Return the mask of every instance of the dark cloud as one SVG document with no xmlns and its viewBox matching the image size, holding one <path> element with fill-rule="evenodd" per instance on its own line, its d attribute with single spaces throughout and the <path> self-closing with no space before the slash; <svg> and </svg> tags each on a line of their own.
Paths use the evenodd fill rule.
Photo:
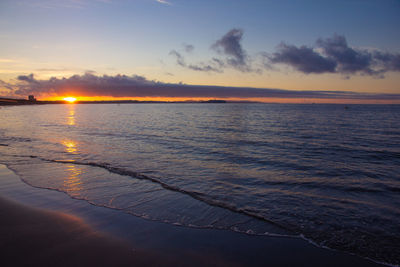
<svg viewBox="0 0 400 267">
<path fill-rule="evenodd" d="M 194 46 L 189 44 L 183 44 L 185 52 L 189 53 L 193 52 L 194 48 Z"/>
<path fill-rule="evenodd" d="M 75 93 L 86 96 L 138 97 L 167 97 L 208 98 L 313 98 L 336 99 L 356 99 L 389 100 L 400 100 L 400 94 L 370 94 L 350 92 L 334 91 L 295 91 L 275 89 L 266 89 L 239 87 L 206 86 L 178 84 L 171 84 L 147 80 L 146 78 L 137 75 L 133 76 L 119 75 L 111 76 L 107 75 L 101 76 L 97 76 L 90 73 L 82 75 L 77 75 L 67 78 L 51 78 L 47 80 L 38 80 L 34 78 L 33 74 L 25 76 L 19 76 L 20 83 L 14 86 L 14 95 L 24 96 L 32 94 L 40 96 L 41 95 L 52 94 L 62 96 Z"/>
<path fill-rule="evenodd" d="M 225 63 L 221 60 L 217 58 L 212 58 L 212 59 L 211 61 L 219 67 L 217 68 L 220 68 L 221 69 L 225 67 Z"/>
<path fill-rule="evenodd" d="M 278 51 L 270 55 L 263 55 L 269 60 L 265 63 L 266 68 L 277 63 L 288 65 L 299 71 L 307 74 L 314 73 L 337 73 L 345 75 L 348 78 L 354 74 L 370 75 L 379 78 L 383 78 L 383 74 L 389 71 L 400 71 L 400 54 L 395 54 L 387 52 L 382 52 L 378 50 L 372 50 L 353 48 L 349 46 L 345 37 L 340 35 L 335 35 L 331 38 L 321 39 L 317 39 L 315 47 L 299 46 L 282 44 L 278 47 Z"/>
<path fill-rule="evenodd" d="M 171 55 L 175 57 L 176 59 L 177 64 L 183 67 L 186 67 L 185 59 L 184 58 L 180 53 L 175 50 L 171 50 L 169 53 L 169 55 Z"/>
<path fill-rule="evenodd" d="M 352 74 L 357 72 L 361 72 L 367 74 L 374 74 L 374 70 L 372 68 L 372 54 L 365 50 L 355 49 L 348 46 L 347 42 L 344 36 L 337 35 L 335 34 L 332 38 L 322 39 L 318 39 L 316 43 L 318 47 L 322 48 L 323 52 L 327 57 L 332 59 L 336 61 L 338 66 L 337 71 L 338 72 L 346 74 Z"/>
<path fill-rule="evenodd" d="M 222 70 L 220 62 L 214 60 L 207 64 L 202 62 L 197 64 L 187 64 L 184 56 L 180 53 L 175 50 L 171 50 L 169 54 L 175 57 L 176 61 L 179 66 L 187 68 L 195 71 L 210 72 L 222 72 Z"/>
<path fill-rule="evenodd" d="M 373 57 L 377 65 L 380 65 L 383 70 L 387 71 L 400 71 L 400 54 L 390 54 L 392 53 L 378 51 L 374 51 L 373 53 Z"/>
<path fill-rule="evenodd" d="M 16 78 L 20 81 L 25 81 L 29 83 L 35 82 L 34 75 L 32 74 L 28 74 L 30 75 L 21 75 Z"/>
<path fill-rule="evenodd" d="M 338 73 L 349 79 L 351 75 L 357 74 L 374 76 L 376 78 L 384 78 L 385 73 L 391 71 L 400 71 L 400 54 L 385 52 L 374 49 L 368 49 L 354 48 L 348 45 L 346 38 L 343 36 L 335 34 L 333 37 L 324 39 L 322 38 L 318 39 L 313 47 L 289 45 L 283 42 L 277 47 L 277 51 L 273 53 L 259 52 L 258 57 L 261 61 L 262 68 L 267 71 L 278 70 L 274 65 L 284 64 L 290 66 L 296 70 L 306 74 Z M 251 72 L 260 74 L 262 70 L 256 67 L 257 62 L 251 59 L 243 48 L 241 44 L 244 32 L 243 30 L 234 28 L 228 32 L 213 44 L 211 48 L 219 53 L 224 58 L 213 58 L 205 62 L 194 64 L 186 64 L 185 59 L 178 51 L 172 50 L 169 54 L 176 57 L 177 64 L 181 66 L 195 71 L 216 72 L 223 72 L 224 68 L 232 67 L 243 72 Z M 184 45 L 185 52 L 189 52 L 193 50 L 192 45 Z"/>
<path fill-rule="evenodd" d="M 223 36 L 210 47 L 217 52 L 225 58 L 218 58 L 214 57 L 208 61 L 196 63 L 187 64 L 183 55 L 174 49 L 170 51 L 169 55 L 174 56 L 178 65 L 196 71 L 213 72 L 217 72 L 221 73 L 224 69 L 228 67 L 232 67 L 240 71 L 245 72 L 259 72 L 259 70 L 255 70 L 251 67 L 251 63 L 249 58 L 246 52 L 242 47 L 241 42 L 243 35 L 243 30 L 237 29 L 232 29 Z M 193 45 L 184 44 L 183 47 L 185 52 L 190 53 L 195 49 Z"/>
<path fill-rule="evenodd" d="M 203 63 L 201 63 L 196 65 L 192 64 L 188 65 L 187 68 L 188 68 L 195 71 L 212 72 L 222 72 L 222 70 L 221 68 L 217 66 L 213 66 L 209 64 Z"/>
<path fill-rule="evenodd" d="M 242 71 L 250 71 L 247 60 L 248 60 L 247 54 L 241 45 L 241 41 L 243 37 L 244 32 L 240 29 L 233 29 L 228 32 L 220 39 L 215 42 L 211 47 L 220 53 L 224 54 L 228 56 L 227 63 L 232 66 Z"/>
<path fill-rule="evenodd" d="M 270 58 L 270 63 L 283 63 L 289 65 L 293 67 L 297 70 L 307 74 L 311 73 L 315 73 L 334 72 L 337 65 L 337 63 L 333 60 L 322 56 L 311 48 L 305 46 L 297 47 L 293 45 L 287 45 L 283 43 L 277 47 L 279 51 L 273 54 Z"/>
</svg>

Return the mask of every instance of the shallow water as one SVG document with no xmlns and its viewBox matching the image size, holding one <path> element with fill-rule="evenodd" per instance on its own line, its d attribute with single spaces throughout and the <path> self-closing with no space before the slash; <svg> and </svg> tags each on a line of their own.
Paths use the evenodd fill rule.
<svg viewBox="0 0 400 267">
<path fill-rule="evenodd" d="M 151 104 L 99 105 L 77 104 L 6 107 L 0 109 L 0 163 L 4 163 L 14 170 L 30 185 L 62 191 L 74 198 L 86 200 L 96 205 L 109 207 L 149 219 L 195 227 L 218 228 L 257 234 L 301 235 L 317 244 L 350 252 L 379 261 L 400 264 L 400 113 L 399 105 L 329 105 L 243 104 Z"/>
</svg>

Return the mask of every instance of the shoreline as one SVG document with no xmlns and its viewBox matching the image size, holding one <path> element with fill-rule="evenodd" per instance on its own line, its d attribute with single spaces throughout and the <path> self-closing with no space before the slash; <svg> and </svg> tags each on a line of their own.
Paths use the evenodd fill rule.
<svg viewBox="0 0 400 267">
<path fill-rule="evenodd" d="M 148 263 L 152 265 L 158 265 L 162 262 L 168 266 L 172 266 L 175 264 L 154 253 L 151 254 L 145 251 L 133 250 L 130 245 L 123 241 L 111 236 L 97 232 L 79 218 L 72 215 L 68 214 L 29 207 L 7 199 L 0 197 L 0 212 L 2 219 L 0 223 L 0 232 L 1 238 L 0 245 L 2 261 L 7 266 L 120 266 L 143 265 Z"/>
<path fill-rule="evenodd" d="M 49 222 L 55 218 L 69 229 L 71 225 L 79 225 L 78 229 L 85 235 L 96 239 L 86 239 L 88 245 L 83 250 L 81 260 L 96 260 L 90 254 L 94 244 L 101 243 L 104 250 L 113 251 L 111 256 L 121 255 L 121 264 L 134 263 L 139 266 L 146 265 L 171 266 L 186 266 L 190 265 L 201 266 L 207 265 L 220 266 L 350 266 L 383 266 L 369 260 L 341 252 L 320 248 L 315 246 L 300 238 L 291 238 L 247 235 L 227 230 L 205 229 L 198 229 L 172 225 L 160 222 L 146 220 L 119 211 L 92 205 L 85 201 L 72 199 L 65 193 L 32 187 L 22 182 L 19 177 L 5 166 L 0 164 L 0 197 L 11 200 L 0 200 L 2 217 L 11 219 L 14 213 L 12 225 L 22 225 L 25 215 L 37 213 L 36 218 Z M 35 236 L 39 239 L 30 241 L 36 246 L 37 242 L 42 249 L 42 253 L 50 258 L 57 255 L 40 246 L 40 240 L 49 237 L 47 233 L 32 227 L 27 234 Z M 20 253 L 26 245 L 23 238 L 15 241 L 11 238 L 4 240 L 2 246 L 6 247 L 11 242 L 15 242 L 11 252 Z M 11 232 L 10 236 L 22 235 L 21 228 L 8 228 L 1 222 L 0 231 Z M 57 235 L 70 238 L 76 237 L 73 232 L 63 232 L 56 228 L 54 230 Z M 70 251 L 79 248 L 78 244 L 71 244 Z M 63 243 L 62 239 L 58 239 L 57 243 Z M 133 256 L 128 252 L 134 250 Z M 12 204 L 14 202 L 22 204 Z"/>
</svg>

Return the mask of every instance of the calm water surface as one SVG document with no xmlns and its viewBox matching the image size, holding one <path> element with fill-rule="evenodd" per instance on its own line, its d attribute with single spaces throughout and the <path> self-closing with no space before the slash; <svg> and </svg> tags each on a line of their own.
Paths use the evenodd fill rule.
<svg viewBox="0 0 400 267">
<path fill-rule="evenodd" d="M 319 245 L 350 252 L 379 261 L 400 265 L 400 105 L 394 105 L 325 105 L 243 104 L 113 104 L 105 105 L 58 105 L 2 107 L 0 111 L 0 161 L 18 173 L 24 181 L 32 186 L 63 191 L 72 197 L 153 220 L 193 227 L 229 229 L 250 234 L 263 234 L 301 236 Z"/>
</svg>

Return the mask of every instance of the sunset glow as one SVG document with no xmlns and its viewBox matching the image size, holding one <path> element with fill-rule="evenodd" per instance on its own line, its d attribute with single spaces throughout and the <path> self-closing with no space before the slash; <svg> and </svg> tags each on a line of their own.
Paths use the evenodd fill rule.
<svg viewBox="0 0 400 267">
<path fill-rule="evenodd" d="M 0 252 L 2 260 L 12 266 L 46 266 L 61 258 L 68 266 L 79 261 L 89 265 L 183 265 L 233 265 L 248 266 L 269 264 L 275 266 L 400 266 L 400 80 L 400 0 L 277 1 L 99 0 L 0 0 L 0 207 L 6 221 L 0 223 L 3 244 L 12 244 Z"/>
<path fill-rule="evenodd" d="M 76 98 L 72 97 L 66 97 L 64 98 L 63 99 L 63 100 L 68 102 L 71 103 L 75 102 L 76 100 Z"/>
<path fill-rule="evenodd" d="M 86 101 L 129 100 L 150 101 L 182 101 L 215 99 L 283 103 L 400 103 L 400 78 L 398 26 L 400 22 L 398 1 L 366 0 L 369 4 L 359 5 L 357 1 L 336 1 L 321 5 L 296 2 L 288 6 L 279 2 L 258 1 L 248 4 L 241 2 L 228 7 L 223 2 L 205 1 L 190 3 L 181 0 L 121 1 L 68 0 L 62 1 L 21 1 L 3 0 L 1 7 L 2 20 L 15 27 L 4 27 L 0 40 L 0 97 L 23 98 L 33 94 L 37 100 L 64 101 L 71 103 Z M 319 16 L 309 16 L 310 10 Z M 191 20 L 190 25 L 181 22 Z M 129 25 L 143 25 L 133 28 Z M 338 13 L 343 20 L 338 21 Z M 222 20 L 221 13 L 226 14 Z M 170 19 L 177 16 L 181 19 Z"/>
<path fill-rule="evenodd" d="M 241 98 L 234 98 L 217 98 L 220 100 L 224 100 L 230 102 L 248 102 L 271 103 L 297 103 L 301 104 L 320 103 L 343 104 L 400 104 L 400 100 L 396 99 L 384 99 L 386 100 L 378 99 L 333 99 L 325 98 L 327 99 L 319 98 L 281 98 L 277 97 Z M 200 98 L 196 97 L 129 97 L 97 96 L 79 96 L 79 102 L 86 101 L 143 101 L 166 102 L 196 102 L 212 100 L 217 99 L 210 97 L 211 98 L 204 97 Z M 46 101 L 57 101 L 62 100 L 58 97 L 45 97 L 40 99 Z M 61 99 L 70 103 L 73 103 L 77 101 L 77 98 L 73 101 L 63 98 Z"/>
</svg>

